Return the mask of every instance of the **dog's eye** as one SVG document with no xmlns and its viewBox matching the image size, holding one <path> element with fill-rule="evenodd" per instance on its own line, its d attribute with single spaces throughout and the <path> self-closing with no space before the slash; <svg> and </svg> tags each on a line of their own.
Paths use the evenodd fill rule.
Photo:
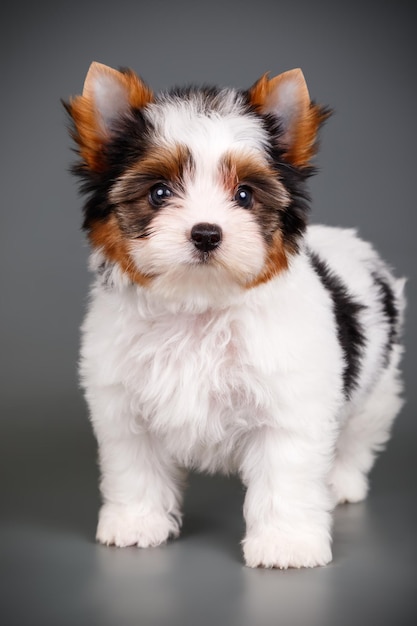
<svg viewBox="0 0 417 626">
<path fill-rule="evenodd" d="M 151 188 L 149 194 L 149 201 L 151 205 L 155 207 L 159 207 L 163 205 L 165 201 L 172 197 L 173 193 L 171 189 L 166 184 L 162 183 L 158 183 Z"/>
<path fill-rule="evenodd" d="M 250 208 L 252 205 L 253 197 L 253 193 L 251 188 L 245 185 L 240 185 L 237 189 L 235 193 L 234 200 L 240 207 L 245 208 Z"/>
</svg>

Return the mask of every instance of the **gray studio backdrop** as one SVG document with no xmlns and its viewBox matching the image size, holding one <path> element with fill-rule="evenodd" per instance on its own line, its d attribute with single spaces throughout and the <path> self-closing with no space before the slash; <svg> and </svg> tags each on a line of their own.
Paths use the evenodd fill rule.
<svg viewBox="0 0 417 626">
<path fill-rule="evenodd" d="M 1 306 L 1 435 L 3 547 L 7 547 L 2 575 L 9 586 L 0 606 L 0 623 L 46 624 L 169 623 L 200 623 L 233 596 L 235 604 L 219 617 L 229 624 L 244 624 L 249 611 L 253 624 L 281 589 L 280 600 L 291 614 L 291 601 L 300 591 L 307 598 L 310 623 L 325 624 L 340 614 L 337 602 L 328 603 L 327 572 L 292 574 L 273 579 L 264 572 L 247 573 L 242 567 L 238 544 L 243 529 L 240 518 L 241 495 L 238 484 L 204 477 L 191 484 L 188 508 L 194 511 L 195 533 L 188 529 L 188 542 L 139 557 L 135 553 L 105 552 L 93 544 L 95 517 L 98 504 L 94 444 L 77 384 L 78 329 L 85 308 L 89 278 L 86 266 L 88 252 L 81 229 L 81 201 L 69 170 L 73 158 L 60 99 L 80 92 L 89 64 L 94 60 L 116 67 L 131 66 L 156 90 L 183 83 L 199 82 L 248 87 L 267 70 L 273 75 L 298 66 L 303 69 L 312 97 L 336 111 L 322 132 L 318 175 L 311 181 L 312 221 L 358 228 L 363 237 L 370 239 L 400 275 L 408 276 L 407 351 L 404 363 L 408 402 L 396 427 L 386 460 L 382 460 L 375 498 L 391 484 L 395 509 L 398 486 L 409 485 L 417 454 L 416 387 L 414 377 L 416 296 L 415 117 L 415 10 L 412 2 L 285 2 L 269 0 L 220 2 L 172 1 L 6 3 L 2 9 L 1 66 Z M 415 541 L 409 525 L 391 534 L 402 531 L 404 561 L 397 562 L 402 598 L 389 602 L 390 577 L 374 594 L 386 598 L 380 616 L 394 618 L 401 609 L 413 614 L 411 585 Z M 122 579 L 141 575 L 139 587 L 148 579 L 144 567 L 151 571 L 153 586 L 136 607 L 136 587 L 125 604 L 119 596 L 111 602 L 115 570 Z M 171 585 L 171 555 L 177 555 L 179 571 L 190 566 L 191 586 L 208 610 L 203 618 L 185 589 Z M 233 509 L 228 523 L 223 516 L 210 546 L 198 542 L 211 522 L 195 522 L 208 513 L 210 500 L 216 508 Z M 346 597 L 342 558 L 352 537 L 343 535 L 338 545 L 339 601 L 347 616 L 361 604 Z M 363 509 L 352 508 L 339 524 L 339 539 Z M 198 578 L 198 558 L 190 564 L 182 554 L 198 555 L 201 548 L 206 575 Z M 415 503 L 402 503 L 401 521 L 416 513 Z M 394 509 L 379 500 L 378 518 L 387 519 Z M 166 605 L 152 605 L 157 587 L 162 584 Z M 218 567 L 215 556 L 224 546 L 230 561 Z M 353 562 L 349 571 L 351 584 L 361 567 Z M 389 572 L 390 564 L 381 558 L 381 571 Z M 222 566 L 228 571 L 227 580 L 222 578 Z M 203 591 L 212 584 L 212 595 Z"/>
</svg>

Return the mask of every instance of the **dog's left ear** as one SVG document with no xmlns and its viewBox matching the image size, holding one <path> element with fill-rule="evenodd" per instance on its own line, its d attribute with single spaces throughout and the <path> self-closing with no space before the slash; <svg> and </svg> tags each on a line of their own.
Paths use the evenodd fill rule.
<svg viewBox="0 0 417 626">
<path fill-rule="evenodd" d="M 284 148 L 286 158 L 292 164 L 299 167 L 307 166 L 316 151 L 316 142 L 318 129 L 322 122 L 328 118 L 331 113 L 329 109 L 317 105 L 311 101 L 305 80 L 301 69 L 295 69 L 283 73 L 271 79 L 265 73 L 249 90 L 249 100 L 252 106 L 263 114 L 271 114 L 279 120 L 282 132 L 280 139 Z"/>
<path fill-rule="evenodd" d="M 117 128 L 118 121 L 132 109 L 139 109 L 145 106 L 153 100 L 153 93 L 142 80 L 131 70 L 125 70 L 119 71 L 94 61 L 90 67 L 85 80 L 82 95 L 72 99 L 65 106 L 73 121 L 74 125 L 73 136 L 79 147 L 79 152 L 86 166 L 91 170 L 98 172 L 106 170 L 105 146 L 111 139 Z"/>
</svg>

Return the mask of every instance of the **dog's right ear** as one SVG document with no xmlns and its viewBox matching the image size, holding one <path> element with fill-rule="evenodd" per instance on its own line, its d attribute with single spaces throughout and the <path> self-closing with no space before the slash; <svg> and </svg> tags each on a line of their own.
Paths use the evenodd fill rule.
<svg viewBox="0 0 417 626">
<path fill-rule="evenodd" d="M 104 171 L 106 167 L 104 156 L 106 142 L 110 140 L 120 118 L 127 114 L 131 109 L 142 108 L 153 101 L 153 93 L 141 79 L 131 70 L 118 71 L 97 62 L 92 62 L 86 77 L 82 95 L 74 98 L 64 105 L 72 119 L 74 124 L 72 134 L 79 147 L 79 153 L 88 168 L 96 172 Z"/>
</svg>

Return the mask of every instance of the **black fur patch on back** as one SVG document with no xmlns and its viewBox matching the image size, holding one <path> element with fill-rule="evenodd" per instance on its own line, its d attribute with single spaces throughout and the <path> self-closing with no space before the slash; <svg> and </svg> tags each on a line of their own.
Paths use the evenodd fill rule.
<svg viewBox="0 0 417 626">
<path fill-rule="evenodd" d="M 385 366 L 387 366 L 392 348 L 398 337 L 398 333 L 399 313 L 397 308 L 394 294 L 392 289 L 386 279 L 376 273 L 372 274 L 374 281 L 377 286 L 379 294 L 379 298 L 384 316 L 386 319 L 388 326 L 388 335 L 384 354 Z"/>
<path fill-rule="evenodd" d="M 329 292 L 333 302 L 333 307 L 337 328 L 338 337 L 345 359 L 345 368 L 343 374 L 343 381 L 345 397 L 349 398 L 358 381 L 362 351 L 365 344 L 365 336 L 359 318 L 360 311 L 365 308 L 350 295 L 347 288 L 341 280 L 315 252 L 309 251 L 310 260 L 312 265 L 323 285 Z"/>
</svg>

